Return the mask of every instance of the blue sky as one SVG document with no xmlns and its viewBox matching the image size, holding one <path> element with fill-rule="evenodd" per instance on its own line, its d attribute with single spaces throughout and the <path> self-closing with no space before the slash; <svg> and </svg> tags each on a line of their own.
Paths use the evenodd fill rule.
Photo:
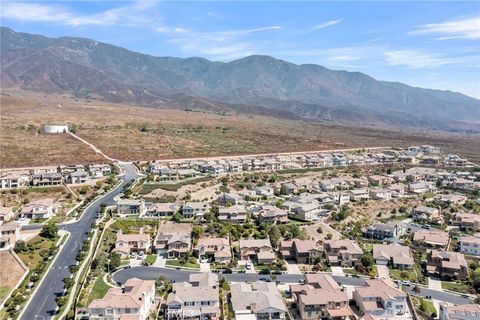
<svg viewBox="0 0 480 320">
<path fill-rule="evenodd" d="M 101 2 L 85 1 L 2 1 L 1 12 L 1 24 L 17 31 L 42 34 L 50 37 L 69 36 L 87 37 L 156 56 L 203 57 L 213 60 L 229 61 L 253 54 L 264 54 L 296 63 L 315 63 L 334 69 L 364 72 L 380 80 L 398 81 L 416 86 L 457 91 L 480 98 L 480 1 L 466 2 L 431 1 L 421 2 L 406 1 L 348 2 L 343 1 L 331 2 L 259 2 L 255 1 L 233 2 L 199 2 L 142 0 L 138 1 L 105 1 Z"/>
</svg>

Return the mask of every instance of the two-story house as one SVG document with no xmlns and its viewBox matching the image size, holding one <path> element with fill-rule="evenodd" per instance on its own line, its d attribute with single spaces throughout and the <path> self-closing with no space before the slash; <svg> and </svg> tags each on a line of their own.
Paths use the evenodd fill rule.
<svg viewBox="0 0 480 320">
<path fill-rule="evenodd" d="M 88 319 L 93 320 L 121 320 L 125 319 L 138 320 L 145 320 L 149 319 L 150 313 L 155 300 L 155 281 L 151 280 L 141 280 L 137 278 L 131 278 L 125 282 L 123 288 L 110 288 L 104 297 L 100 299 L 95 299 L 88 305 L 87 312 Z"/>
<path fill-rule="evenodd" d="M 338 265 L 350 267 L 354 267 L 361 259 L 363 252 L 356 242 L 349 240 L 325 240 L 324 243 L 324 252 L 328 262 L 331 265 Z"/>
<path fill-rule="evenodd" d="M 290 289 L 294 301 L 296 305 L 298 314 L 302 320 L 312 320 L 317 319 L 336 320 L 355 319 L 354 315 L 349 306 L 349 298 L 346 291 L 342 289 L 330 275 L 324 274 L 307 274 L 305 284 L 298 285 L 291 285 Z"/>
<path fill-rule="evenodd" d="M 177 282 L 173 284 L 171 293 L 169 293 L 166 301 L 165 318 L 168 320 L 178 320 L 191 319 L 206 320 L 218 318 L 220 315 L 219 290 L 218 285 L 219 283 L 217 274 L 207 273 L 194 273 L 189 275 L 189 282 Z"/>
<path fill-rule="evenodd" d="M 407 303 L 407 295 L 402 291 L 389 285 L 384 279 L 373 279 L 371 280 L 366 280 L 368 286 L 356 288 L 353 293 L 353 299 L 362 316 L 375 319 L 393 319 L 396 317 L 404 315 L 409 311 Z"/>
<path fill-rule="evenodd" d="M 270 320 L 279 320 L 286 319 L 287 308 L 279 291 L 275 283 L 270 283 L 261 281 L 257 281 L 250 284 L 245 282 L 239 282 L 231 285 L 230 289 L 231 293 L 230 299 L 233 311 L 236 319 L 247 319 Z"/>
</svg>

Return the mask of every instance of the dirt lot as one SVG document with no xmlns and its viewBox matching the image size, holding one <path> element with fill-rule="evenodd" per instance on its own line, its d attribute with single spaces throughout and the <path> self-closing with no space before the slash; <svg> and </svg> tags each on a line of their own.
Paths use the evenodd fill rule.
<svg viewBox="0 0 480 320">
<path fill-rule="evenodd" d="M 19 263 L 9 251 L 2 251 L 0 254 L 0 301 L 3 301 L 4 297 L 11 291 L 20 280 L 23 275 L 25 271 L 24 267 Z"/>
<path fill-rule="evenodd" d="M 282 119 L 255 115 L 232 115 L 207 112 L 188 112 L 179 110 L 146 108 L 122 105 L 76 102 L 66 97 L 55 95 L 47 95 L 11 90 L 0 98 L 2 107 L 1 114 L 0 146 L 2 150 L 1 159 L 1 167 L 17 167 L 33 165 L 105 161 L 79 142 L 62 134 L 49 135 L 41 133 L 44 123 L 66 123 L 73 127 L 77 134 L 93 143 L 110 156 L 123 160 L 151 160 L 165 158 L 171 158 L 292 151 L 316 150 L 376 146 L 402 146 L 428 143 L 440 146 L 449 152 L 461 154 L 472 159 L 479 159 L 480 141 L 479 136 L 434 132 L 398 132 L 376 129 L 364 129 L 335 126 L 303 121 Z"/>
<path fill-rule="evenodd" d="M 22 205 L 46 198 L 54 198 L 59 204 L 59 215 L 64 214 L 78 202 L 64 186 L 59 186 L 57 187 L 49 187 L 33 188 L 21 190 L 7 191 L 2 191 L 0 197 L 0 206 L 12 207 L 14 211 L 21 207 Z"/>
<path fill-rule="evenodd" d="M 166 235 L 173 234 L 185 234 L 190 235 L 190 234 L 192 230 L 192 224 L 190 223 L 176 223 L 171 221 L 161 220 L 160 219 L 159 226 L 159 232 Z"/>
</svg>

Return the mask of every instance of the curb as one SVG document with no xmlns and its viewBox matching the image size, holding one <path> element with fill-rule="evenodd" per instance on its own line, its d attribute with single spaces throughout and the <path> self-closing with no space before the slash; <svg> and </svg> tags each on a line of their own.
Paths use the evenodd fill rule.
<svg viewBox="0 0 480 320">
<path fill-rule="evenodd" d="M 39 282 L 32 293 L 30 294 L 29 298 L 22 309 L 17 318 L 21 319 L 25 311 L 28 307 L 30 305 L 31 301 L 36 294 L 40 287 L 43 283 L 46 277 L 46 276 L 50 271 L 62 251 L 64 247 L 66 242 L 70 236 L 70 232 L 66 231 L 62 231 L 65 232 L 66 237 L 66 241 L 63 244 L 59 245 L 58 251 L 54 258 L 52 260 L 50 264 Z M 62 239 L 58 239 L 60 244 Z"/>
</svg>

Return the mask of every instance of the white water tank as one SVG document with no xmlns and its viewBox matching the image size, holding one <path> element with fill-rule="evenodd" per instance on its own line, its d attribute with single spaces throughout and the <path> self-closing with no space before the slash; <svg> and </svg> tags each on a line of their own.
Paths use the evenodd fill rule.
<svg viewBox="0 0 480 320">
<path fill-rule="evenodd" d="M 47 133 L 60 133 L 69 132 L 68 127 L 68 125 L 55 125 L 49 124 L 51 125 L 45 125 L 44 127 L 44 131 Z"/>
</svg>

